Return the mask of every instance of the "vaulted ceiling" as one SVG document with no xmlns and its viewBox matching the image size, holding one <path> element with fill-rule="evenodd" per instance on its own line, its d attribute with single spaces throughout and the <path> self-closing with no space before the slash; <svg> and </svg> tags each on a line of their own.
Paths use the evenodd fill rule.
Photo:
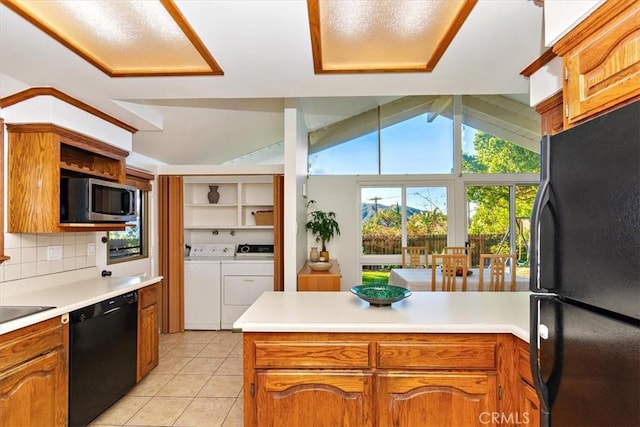
<svg viewBox="0 0 640 427">
<path fill-rule="evenodd" d="M 53 87 L 98 109 L 138 129 L 133 139 L 133 151 L 169 164 L 219 164 L 269 147 L 282 141 L 284 130 L 284 99 L 297 98 L 308 128 L 312 130 L 368 110 L 402 96 L 455 94 L 472 95 L 509 95 L 509 99 L 527 103 L 528 81 L 519 73 L 544 51 L 542 8 L 527 0 L 478 0 L 432 72 L 386 73 L 315 74 L 307 6 L 305 0 L 219 0 L 203 1 L 177 0 L 175 5 L 223 70 L 225 75 L 162 77 L 110 77 L 4 5 L 0 5 L 0 98 L 30 87 Z"/>
</svg>

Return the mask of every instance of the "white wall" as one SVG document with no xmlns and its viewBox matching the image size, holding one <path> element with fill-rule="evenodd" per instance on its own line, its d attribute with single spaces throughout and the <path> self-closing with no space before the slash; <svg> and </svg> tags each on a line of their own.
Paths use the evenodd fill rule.
<svg viewBox="0 0 640 427">
<path fill-rule="evenodd" d="M 605 0 L 546 0 L 544 3 L 544 30 L 545 46 L 550 47 L 569 31 L 579 23 Z"/>
<path fill-rule="evenodd" d="M 326 244 L 331 259 L 338 259 L 342 276 L 341 286 L 343 290 L 347 290 L 351 287 L 360 283 L 361 269 L 359 262 L 359 230 L 360 224 L 359 220 L 361 211 L 357 189 L 356 177 L 350 176 L 309 176 L 307 191 L 309 200 L 315 200 L 317 209 L 325 211 L 332 211 L 336 213 L 336 219 L 340 226 L 340 234 Z M 308 236 L 308 244 L 304 255 L 307 257 L 311 246 L 321 246 L 316 243 L 313 235 L 305 231 Z M 305 230 L 303 224 L 301 230 Z"/>
<path fill-rule="evenodd" d="M 530 105 L 534 106 L 553 95 L 562 89 L 562 70 L 563 66 L 561 57 L 555 57 L 555 58 L 543 66 L 530 76 Z"/>
<path fill-rule="evenodd" d="M 306 260 L 307 246 L 307 236 L 305 231 L 306 215 L 305 205 L 306 201 L 302 195 L 303 185 L 306 185 L 307 155 L 307 130 L 302 113 L 297 101 L 292 99 L 285 99 L 285 105 L 284 170 L 284 291 L 297 291 L 297 273 Z"/>
</svg>

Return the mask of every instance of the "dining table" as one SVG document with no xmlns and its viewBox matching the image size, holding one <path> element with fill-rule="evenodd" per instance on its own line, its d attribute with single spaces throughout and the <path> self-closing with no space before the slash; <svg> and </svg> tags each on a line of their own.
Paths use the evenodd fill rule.
<svg viewBox="0 0 640 427">
<path fill-rule="evenodd" d="M 401 287 L 404 287 L 413 291 L 432 291 L 432 272 L 431 268 L 398 268 L 391 269 L 388 284 Z M 467 270 L 471 272 L 467 277 L 467 291 L 479 291 L 479 276 L 481 273 L 480 268 L 471 268 Z M 515 290 L 520 292 L 529 291 L 529 278 L 516 275 L 516 286 Z M 489 281 L 489 269 L 483 269 L 484 279 L 483 291 L 488 291 Z M 435 291 L 441 291 L 441 280 L 442 272 L 439 268 L 436 272 L 438 285 Z M 507 271 L 505 281 L 505 291 L 509 291 L 511 281 L 510 272 Z M 458 290 L 461 290 L 462 277 L 458 277 Z"/>
</svg>

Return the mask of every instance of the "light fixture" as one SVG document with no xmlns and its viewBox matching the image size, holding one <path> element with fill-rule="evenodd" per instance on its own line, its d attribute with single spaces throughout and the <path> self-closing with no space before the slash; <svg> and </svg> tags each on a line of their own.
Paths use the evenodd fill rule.
<svg viewBox="0 0 640 427">
<path fill-rule="evenodd" d="M 48 1 L 0 0 L 5 5 L 111 77 L 137 76 L 216 75 L 223 75 L 222 70 L 176 6 L 172 0 L 122 0 L 114 1 L 92 0 L 52 0 Z"/>
<path fill-rule="evenodd" d="M 478 1 L 477 0 L 307 0 L 315 73 L 397 72 L 431 72 Z"/>
</svg>

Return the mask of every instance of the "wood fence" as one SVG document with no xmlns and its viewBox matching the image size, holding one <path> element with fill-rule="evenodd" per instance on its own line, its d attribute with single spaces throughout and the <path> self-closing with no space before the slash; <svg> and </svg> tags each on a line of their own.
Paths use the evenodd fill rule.
<svg viewBox="0 0 640 427">
<path fill-rule="evenodd" d="M 400 237 L 376 236 L 363 236 L 363 254 L 370 255 L 386 255 L 401 254 L 402 243 Z M 479 265 L 479 260 L 480 254 L 487 253 L 494 253 L 498 248 L 504 237 L 504 234 L 482 234 L 478 235 L 468 235 L 473 266 Z M 429 253 L 442 253 L 445 246 L 447 246 L 447 235 L 414 235 L 408 238 L 407 246 L 427 246 L 429 249 Z M 506 240 L 501 251 L 505 253 L 510 243 Z"/>
</svg>

